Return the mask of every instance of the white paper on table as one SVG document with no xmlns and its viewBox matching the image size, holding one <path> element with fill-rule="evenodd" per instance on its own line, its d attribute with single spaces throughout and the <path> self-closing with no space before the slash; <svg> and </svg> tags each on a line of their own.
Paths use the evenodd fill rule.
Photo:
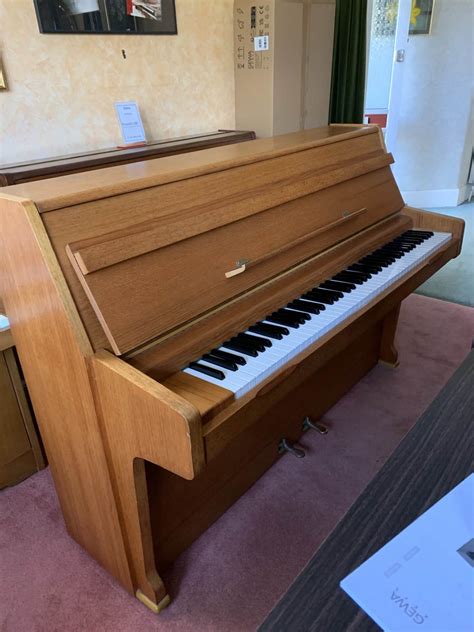
<svg viewBox="0 0 474 632">
<path fill-rule="evenodd" d="M 9 327 L 9 321 L 7 317 L 2 314 L 0 314 L 0 331 Z"/>
<path fill-rule="evenodd" d="M 340 585 L 361 608 L 386 632 L 407 632 L 413 630 L 437 632 L 472 632 L 474 628 L 474 474 L 471 474 L 445 496 L 342 581 Z"/>
</svg>

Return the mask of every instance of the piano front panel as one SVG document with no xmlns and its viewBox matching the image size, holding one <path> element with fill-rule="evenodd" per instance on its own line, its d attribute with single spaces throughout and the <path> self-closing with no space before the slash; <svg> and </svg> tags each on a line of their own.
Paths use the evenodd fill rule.
<svg viewBox="0 0 474 632">
<path fill-rule="evenodd" d="M 310 222 L 312 231 L 342 219 L 342 213 L 369 207 L 360 217 L 349 217 L 349 222 L 355 222 L 351 230 L 356 230 L 381 216 L 399 210 L 403 202 L 387 166 L 393 161 L 380 145 L 379 134 L 364 127 L 360 135 L 332 143 L 257 161 L 253 155 L 249 165 L 243 155 L 240 163 L 228 169 L 225 163 L 210 166 L 212 173 L 186 178 L 178 174 L 179 180 L 161 185 L 42 213 L 42 218 L 71 289 L 94 348 L 111 348 L 117 353 L 126 352 L 155 338 L 170 328 L 197 314 L 183 313 L 176 309 L 177 322 L 171 323 L 172 315 L 156 313 L 156 305 L 137 322 L 137 310 L 153 302 L 153 293 L 142 302 L 136 287 L 127 287 L 127 292 L 136 293 L 125 314 L 122 308 L 117 312 L 113 297 L 96 296 L 95 280 L 91 276 L 101 273 L 98 286 L 117 265 L 123 280 L 129 279 L 127 268 L 134 278 L 137 268 L 147 268 L 149 261 L 146 257 L 164 251 L 163 258 L 169 261 L 171 256 L 165 250 L 187 240 L 196 239 L 210 231 L 245 220 L 286 204 L 289 212 L 301 206 L 303 213 L 309 213 L 309 199 L 312 194 L 316 203 L 321 195 L 321 203 Z M 265 276 L 260 264 L 254 271 L 254 283 Z M 226 271 L 235 267 L 236 259 L 223 262 Z M 280 226 L 295 231 L 294 223 L 288 219 Z M 276 238 L 268 228 L 261 242 Z M 212 300 L 228 300 L 229 294 L 217 294 Z M 375 199 L 384 199 L 384 209 L 376 208 Z M 170 275 L 169 262 L 158 279 Z M 239 280 L 238 291 L 253 285 Z M 123 318 L 123 323 L 111 322 L 111 310 L 115 319 Z M 143 256 L 144 265 L 139 265 L 133 260 Z M 269 251 L 258 252 L 258 243 L 256 255 L 268 256 Z M 334 231 L 335 239 L 342 239 L 340 231 Z M 281 268 L 285 263 L 281 260 L 273 269 Z M 65 252 L 69 246 L 71 262 Z"/>
<path fill-rule="evenodd" d="M 388 167 L 246 218 L 135 257 L 129 257 L 125 239 L 121 250 L 122 262 L 86 271 L 88 249 L 70 245 L 71 260 L 116 353 L 124 353 L 238 296 L 265 281 L 276 276 L 353 234 L 362 230 L 399 210 L 402 201 Z M 107 260 L 107 241 L 93 244 Z M 131 239 L 131 250 L 142 237 L 135 233 Z M 238 274 L 239 262 L 244 262 L 244 271 Z M 147 240 L 144 232 L 142 241 Z"/>
</svg>

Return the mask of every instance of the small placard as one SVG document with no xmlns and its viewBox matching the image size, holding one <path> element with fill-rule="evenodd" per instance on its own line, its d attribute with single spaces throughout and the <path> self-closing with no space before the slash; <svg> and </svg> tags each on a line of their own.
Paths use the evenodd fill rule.
<svg viewBox="0 0 474 632">
<path fill-rule="evenodd" d="M 254 50 L 257 52 L 269 50 L 269 37 L 268 35 L 264 35 L 262 36 L 258 36 L 254 37 Z"/>
<path fill-rule="evenodd" d="M 138 106 L 134 100 L 129 102 L 121 102 L 115 103 L 115 107 L 119 121 L 124 142 L 126 145 L 146 143 L 146 138 Z"/>
</svg>

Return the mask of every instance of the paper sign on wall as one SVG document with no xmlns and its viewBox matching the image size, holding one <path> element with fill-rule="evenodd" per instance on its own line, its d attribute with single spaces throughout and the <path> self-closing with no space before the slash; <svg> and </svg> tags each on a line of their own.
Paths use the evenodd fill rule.
<svg viewBox="0 0 474 632">
<path fill-rule="evenodd" d="M 123 139 L 125 144 L 146 143 L 146 138 L 138 106 L 134 100 L 129 102 L 121 102 L 115 103 L 115 107 L 120 125 Z"/>
<path fill-rule="evenodd" d="M 257 52 L 268 50 L 269 50 L 269 37 L 268 35 L 264 35 L 262 36 L 255 36 L 254 39 L 254 50 Z"/>
</svg>

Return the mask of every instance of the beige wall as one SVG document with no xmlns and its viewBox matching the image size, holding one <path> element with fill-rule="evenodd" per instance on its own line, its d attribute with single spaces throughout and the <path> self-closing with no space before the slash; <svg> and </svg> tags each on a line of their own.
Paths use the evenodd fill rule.
<svg viewBox="0 0 474 632">
<path fill-rule="evenodd" d="M 178 36 L 40 35 L 32 0 L 0 0 L 0 49 L 9 89 L 0 93 L 0 163 L 8 163 L 116 145 L 121 139 L 114 109 L 114 102 L 135 99 L 139 104 L 148 138 L 161 138 L 235 127 L 234 93 L 232 0 L 176 0 Z M 126 51 L 127 58 L 123 60 L 122 49 Z"/>
</svg>

